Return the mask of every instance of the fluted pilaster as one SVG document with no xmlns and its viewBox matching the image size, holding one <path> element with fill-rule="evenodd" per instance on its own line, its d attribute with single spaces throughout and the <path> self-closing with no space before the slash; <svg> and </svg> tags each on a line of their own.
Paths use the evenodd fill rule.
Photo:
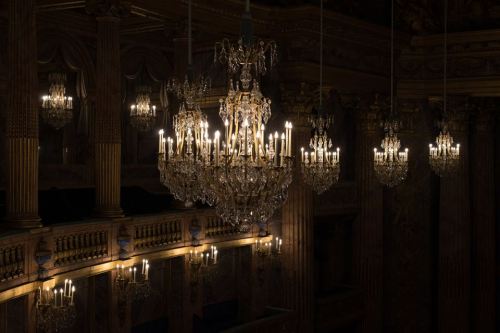
<svg viewBox="0 0 500 333">
<path fill-rule="evenodd" d="M 373 168 L 373 148 L 379 145 L 382 138 L 378 127 L 377 114 L 375 110 L 364 107 L 358 111 L 356 145 L 356 179 L 359 201 L 359 213 L 353 224 L 353 277 L 356 283 L 362 287 L 365 293 L 365 315 L 362 321 L 360 330 L 362 333 L 373 332 L 381 333 L 383 317 L 383 237 L 382 188 L 377 181 Z"/>
<path fill-rule="evenodd" d="M 7 126 L 7 182 L 6 187 L 7 221 L 6 225 L 15 228 L 29 228 L 41 226 L 38 210 L 38 105 L 37 59 L 35 11 L 35 0 L 30 0 L 8 1 L 9 28 L 8 33 L 8 83 Z"/>
<path fill-rule="evenodd" d="M 120 183 L 121 161 L 121 124 L 120 115 L 121 111 L 120 86 L 121 81 L 120 72 L 120 56 L 119 27 L 120 19 L 116 16 L 108 14 L 97 18 L 98 33 L 97 44 L 97 97 L 95 123 L 95 159 L 96 211 L 97 215 L 105 217 L 119 217 L 123 215 L 120 205 Z"/>
<path fill-rule="evenodd" d="M 495 273 L 496 258 L 495 251 L 495 187 L 494 182 L 495 144 L 493 132 L 494 126 L 493 108 L 488 105 L 481 105 L 475 116 L 472 137 L 471 151 L 473 158 L 471 158 L 472 196 L 472 209 L 471 214 L 473 237 L 472 241 L 473 247 L 473 272 L 474 276 L 472 285 L 473 291 L 473 332 L 495 332 L 495 308 L 496 304 L 495 297 L 496 292 Z"/>
<path fill-rule="evenodd" d="M 439 332 L 446 333 L 450 332 L 463 333 L 470 331 L 471 272 L 471 230 L 469 192 L 469 153 L 468 114 L 463 110 L 457 112 L 451 116 L 449 128 L 451 134 L 460 145 L 460 161 L 457 173 L 453 177 L 441 178 L 440 191 L 439 235 L 438 284 L 438 322 Z"/>
<path fill-rule="evenodd" d="M 296 157 L 294 177 L 288 192 L 288 198 L 282 209 L 283 267 L 283 296 L 284 306 L 295 311 L 297 320 L 297 332 L 312 332 L 314 328 L 314 290 L 313 275 L 314 269 L 313 250 L 313 234 L 314 230 L 312 190 L 303 182 L 300 170 L 300 148 L 308 145 L 310 137 L 310 126 L 307 121 L 307 113 L 311 111 L 313 93 L 309 84 L 303 83 L 298 87 L 282 87 L 282 106 L 289 118 L 293 123 L 293 153 Z"/>
<path fill-rule="evenodd" d="M 296 311 L 299 325 L 297 332 L 312 332 L 314 322 L 313 311 L 314 301 L 313 294 L 314 290 L 313 281 L 314 264 L 313 255 L 313 234 L 314 230 L 312 190 L 302 181 L 300 172 L 295 172 L 293 181 L 289 189 L 288 198 L 282 209 L 283 262 L 285 270 L 284 281 L 285 285 L 284 292 L 284 302 L 286 307 Z M 310 129 L 304 126 L 300 127 L 295 126 L 293 139 L 296 148 L 308 143 L 310 136 Z M 295 169 L 300 171 L 300 165 Z"/>
</svg>

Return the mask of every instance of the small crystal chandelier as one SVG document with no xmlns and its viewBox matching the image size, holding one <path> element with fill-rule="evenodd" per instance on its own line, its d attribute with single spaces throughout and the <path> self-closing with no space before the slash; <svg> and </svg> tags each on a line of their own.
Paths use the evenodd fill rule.
<svg viewBox="0 0 500 333">
<path fill-rule="evenodd" d="M 321 114 L 322 108 L 323 62 L 323 0 L 320 1 L 321 14 L 320 19 L 320 89 L 319 94 L 320 104 L 317 116 L 311 116 L 310 121 L 314 132 L 309 145 L 312 150 L 310 153 L 301 148 L 301 168 L 303 177 L 305 183 L 312 187 L 317 194 L 323 193 L 335 183 L 338 182 L 340 169 L 340 149 L 338 148 L 334 151 L 329 151 L 332 147 L 332 141 L 328 136 L 327 131 L 333 121 L 332 117 L 328 115 L 324 116 Z"/>
<path fill-rule="evenodd" d="M 429 143 L 429 162 L 432 170 L 440 177 L 452 175 L 457 171 L 459 163 L 460 153 L 460 145 L 458 144 L 454 145 L 453 137 L 451 135 L 448 130 L 448 125 L 446 119 L 440 122 L 441 129 L 439 134 L 436 138 L 436 147 Z M 448 51 L 447 42 L 447 1 L 445 1 L 445 22 L 444 45 L 444 70 L 443 111 L 445 118 L 447 113 L 447 49 Z"/>
<path fill-rule="evenodd" d="M 340 170 L 340 149 L 338 148 L 334 151 L 329 151 L 332 147 L 332 141 L 328 137 L 326 132 L 332 121 L 331 117 L 326 117 L 318 116 L 311 119 L 314 134 L 310 141 L 309 147 L 313 150 L 309 152 L 301 148 L 301 169 L 305 183 L 312 187 L 317 194 L 321 194 L 327 190 L 334 184 L 338 182 Z"/>
<path fill-rule="evenodd" d="M 392 0 L 391 5 L 391 81 L 390 114 L 389 118 L 384 123 L 384 128 L 385 136 L 381 143 L 381 148 L 384 150 L 380 152 L 374 147 L 374 170 L 377 177 L 381 183 L 389 187 L 393 187 L 399 184 L 406 179 L 408 168 L 408 147 L 400 153 L 401 144 L 397 134 L 401 123 L 395 119 L 394 110 L 394 28 L 394 0 Z"/>
<path fill-rule="evenodd" d="M 399 121 L 390 120 L 385 122 L 384 126 L 385 136 L 381 144 L 382 151 L 378 152 L 377 148 L 374 148 L 374 169 L 377 177 L 381 183 L 389 187 L 393 187 L 405 180 L 408 169 L 408 147 L 402 152 L 399 151 L 401 146 L 400 141 L 397 136 L 397 132 L 399 128 Z"/>
<path fill-rule="evenodd" d="M 151 88 L 147 86 L 140 86 L 136 88 L 136 104 L 132 104 L 130 107 L 130 119 L 131 125 L 135 128 L 140 132 L 147 132 L 153 129 L 156 117 L 156 105 L 151 105 L 150 96 L 151 92 Z"/>
<path fill-rule="evenodd" d="M 173 127 L 175 134 L 175 138 L 164 138 L 164 130 L 159 131 L 159 153 L 158 168 L 160 172 L 160 182 L 168 188 L 175 198 L 185 202 L 186 207 L 191 207 L 196 200 L 204 203 L 213 204 L 213 198 L 204 190 L 199 180 L 199 171 L 202 155 L 208 141 L 208 124 L 206 115 L 202 112 L 197 101 L 208 93 L 210 86 L 210 79 L 200 76 L 193 80 L 192 63 L 191 12 L 191 1 L 188 1 L 188 69 L 186 77 L 183 83 L 175 79 L 168 80 L 167 90 L 174 93 L 180 101 L 179 112 L 173 119 Z"/>
<path fill-rule="evenodd" d="M 73 110 L 73 101 L 71 96 L 66 96 L 65 86 L 66 80 L 66 74 L 62 73 L 49 73 L 48 79 L 50 83 L 49 94 L 42 97 L 42 108 L 43 110 L 41 116 L 44 121 L 56 129 L 59 129 L 71 122 L 73 115 L 72 108 Z"/>
<path fill-rule="evenodd" d="M 459 164 L 460 150 L 460 144 L 455 144 L 454 147 L 453 137 L 449 133 L 445 124 L 436 139 L 436 147 L 429 143 L 429 162 L 432 169 L 435 173 L 441 177 L 450 175 L 456 172 Z"/>
</svg>

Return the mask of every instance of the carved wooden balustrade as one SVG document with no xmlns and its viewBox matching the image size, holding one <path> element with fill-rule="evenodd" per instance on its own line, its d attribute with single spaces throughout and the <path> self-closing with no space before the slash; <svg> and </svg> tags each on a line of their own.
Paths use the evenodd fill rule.
<svg viewBox="0 0 500 333">
<path fill-rule="evenodd" d="M 86 277 L 112 269 L 117 266 L 113 261 L 124 260 L 138 260 L 133 257 L 142 256 L 154 259 L 168 258 L 185 254 L 194 243 L 202 245 L 218 242 L 240 242 L 257 235 L 257 229 L 247 234 L 241 234 L 233 227 L 224 223 L 215 216 L 214 210 L 188 210 L 180 212 L 130 217 L 112 220 L 98 219 L 59 225 L 11 234 L 0 235 L 0 303 L 13 297 L 17 297 L 38 288 L 38 282 L 54 279 L 59 280 L 66 276 L 73 278 Z"/>
<path fill-rule="evenodd" d="M 24 275 L 25 269 L 25 259 L 24 261 L 25 253 L 25 244 L 19 244 L 11 246 L 0 247 L 0 282 L 4 281 L 18 278 Z"/>
</svg>

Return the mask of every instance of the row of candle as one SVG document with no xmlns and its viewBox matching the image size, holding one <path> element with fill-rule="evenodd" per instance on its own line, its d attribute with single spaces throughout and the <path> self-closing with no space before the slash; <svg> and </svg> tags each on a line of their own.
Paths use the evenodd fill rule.
<svg viewBox="0 0 500 333">
<path fill-rule="evenodd" d="M 50 305 L 53 298 L 53 305 L 57 307 L 57 306 L 62 307 L 66 305 L 74 305 L 74 296 L 76 289 L 71 280 L 66 279 L 65 281 L 64 288 L 59 289 L 55 288 L 52 290 L 48 287 L 43 290 L 39 286 L 38 291 L 38 299 L 37 301 L 39 305 Z"/>
<path fill-rule="evenodd" d="M 193 250 L 190 250 L 189 259 L 190 262 L 196 264 L 201 264 L 205 266 L 209 265 L 210 260 L 214 263 L 212 264 L 217 264 L 218 252 L 217 247 L 212 245 L 210 248 L 210 250 L 205 253 L 204 252 L 200 252 L 199 253 L 197 249 Z"/>
<path fill-rule="evenodd" d="M 205 161 L 211 161 L 213 156 L 214 165 L 219 166 L 221 156 L 227 157 L 239 155 L 240 156 L 253 156 L 258 160 L 266 158 L 276 166 L 284 164 L 284 157 L 291 157 L 292 147 L 292 122 L 285 122 L 285 132 L 281 134 L 281 144 L 280 141 L 280 136 L 278 132 L 269 135 L 269 140 L 266 145 L 264 141 L 264 131 L 265 127 L 262 123 L 255 134 L 255 140 L 253 139 L 249 129 L 250 125 L 247 119 L 243 121 L 242 126 L 243 136 L 237 141 L 241 133 L 237 132 L 230 134 L 229 121 L 226 119 L 224 123 L 226 130 L 226 141 L 221 142 L 221 135 L 219 131 L 215 131 L 213 141 L 208 137 L 208 122 L 203 122 L 200 124 L 201 130 L 201 139 L 196 141 L 197 147 L 197 154 L 201 155 Z M 174 153 L 173 148 L 174 141 L 171 137 L 164 138 L 164 130 L 159 130 L 159 154 L 165 154 L 164 159 L 167 160 L 171 159 Z M 185 139 L 190 150 L 193 142 L 192 135 L 187 135 Z M 177 148 L 179 149 L 179 142 L 177 142 Z M 177 141 L 181 138 L 177 135 Z"/>
<path fill-rule="evenodd" d="M 271 235 L 271 240 L 272 241 L 263 243 L 262 240 L 257 240 L 255 241 L 256 249 L 257 251 L 262 252 L 270 255 L 273 250 L 278 253 L 281 253 L 282 239 L 283 238 L 275 237 L 274 240 L 274 245 L 273 242 L 273 238 Z"/>
<path fill-rule="evenodd" d="M 374 147 L 374 161 L 379 163 L 388 161 L 391 162 L 407 162 L 408 160 L 408 155 L 409 149 L 407 148 L 402 152 L 398 152 L 398 151 L 391 148 L 379 152 L 376 147 L 375 149 Z"/>
<path fill-rule="evenodd" d="M 153 117 L 156 117 L 156 106 L 153 105 L 150 109 L 149 104 L 147 105 L 142 105 L 140 104 L 136 105 L 134 104 L 130 106 L 131 114 L 132 116 L 139 115 L 139 116 L 143 115 L 147 115 L 151 113 Z"/>
<path fill-rule="evenodd" d="M 124 279 L 128 278 L 132 282 L 137 282 L 137 267 L 129 267 L 127 271 L 122 263 L 122 265 L 117 264 L 116 268 L 117 272 L 117 278 L 120 279 Z M 150 268 L 149 261 L 145 259 L 142 260 L 142 265 L 141 274 L 146 282 L 149 278 L 149 270 Z"/>
<path fill-rule="evenodd" d="M 325 149 L 318 149 L 317 152 L 311 152 L 309 157 L 309 152 L 305 151 L 304 148 L 301 148 L 301 162 L 304 164 L 315 164 L 313 163 L 322 164 L 329 164 L 334 165 L 340 162 L 340 148 L 337 148 L 336 151 L 332 152 Z"/>
</svg>

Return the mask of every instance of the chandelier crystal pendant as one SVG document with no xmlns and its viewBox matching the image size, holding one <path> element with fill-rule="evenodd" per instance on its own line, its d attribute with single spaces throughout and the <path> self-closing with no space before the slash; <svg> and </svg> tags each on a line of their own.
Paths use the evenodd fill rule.
<svg viewBox="0 0 500 333">
<path fill-rule="evenodd" d="M 393 187 L 398 185 L 406 179 L 408 171 L 408 156 L 409 150 L 407 147 L 404 151 L 400 151 L 401 145 L 400 141 L 397 135 L 401 123 L 395 119 L 394 108 L 394 0 L 391 3 L 391 82 L 390 95 L 390 114 L 388 118 L 384 123 L 384 128 L 385 136 L 381 143 L 382 152 L 374 148 L 374 171 L 376 176 L 381 183 L 389 187 Z"/>
<path fill-rule="evenodd" d="M 436 145 L 429 144 L 429 163 L 432 169 L 438 176 L 443 177 L 452 175 L 457 171 L 460 157 L 460 145 L 458 144 L 454 145 L 454 140 L 448 130 L 448 127 L 446 119 L 447 111 L 447 53 L 448 48 L 447 37 L 447 0 L 445 0 L 445 7 L 444 11 L 445 15 L 444 22 L 445 26 L 444 31 L 444 54 L 443 103 L 443 112 L 445 120 L 439 123 L 441 128 L 439 135 L 436 138 Z"/>
<path fill-rule="evenodd" d="M 270 134 L 266 143 L 266 137 L 265 127 L 271 115 L 271 101 L 262 95 L 258 82 L 252 79 L 250 72 L 250 66 L 243 66 L 239 81 L 235 84 L 231 81 L 227 97 L 220 100 L 220 109 L 219 114 L 223 121 L 225 129 L 222 141 L 220 133 L 216 131 L 213 142 L 213 152 L 209 141 L 203 155 L 202 180 L 208 192 L 212 193 L 216 201 L 216 212 L 224 221 L 238 227 L 241 232 L 247 232 L 253 224 L 265 223 L 273 214 L 276 208 L 281 206 L 287 198 L 288 187 L 292 180 L 292 123 L 285 122 L 285 132 Z"/>
<path fill-rule="evenodd" d="M 174 137 L 165 138 L 164 130 L 159 131 L 159 153 L 158 168 L 160 172 L 160 182 L 167 187 L 177 200 L 183 201 L 187 207 L 191 207 L 196 200 L 212 205 L 215 199 L 203 188 L 199 179 L 201 159 L 208 142 L 208 124 L 206 115 L 201 111 L 198 100 L 206 95 L 210 88 L 210 79 L 200 76 L 193 80 L 192 65 L 192 56 L 191 1 L 188 1 L 188 69 L 184 82 L 171 78 L 167 84 L 167 90 L 175 94 L 180 102 L 178 114 L 173 117 Z"/>
<path fill-rule="evenodd" d="M 59 129 L 70 123 L 73 117 L 73 100 L 71 96 L 66 96 L 65 83 L 66 85 L 66 74 L 62 73 L 49 73 L 48 79 L 50 83 L 49 94 L 42 97 L 42 111 L 41 115 L 43 120 L 48 124 L 56 129 Z"/>
<path fill-rule="evenodd" d="M 154 126 L 156 118 L 156 105 L 151 105 L 150 96 L 151 92 L 151 88 L 147 86 L 140 86 L 136 88 L 136 104 L 132 104 L 130 107 L 130 121 L 132 126 L 140 132 L 146 132 L 151 131 Z"/>
<path fill-rule="evenodd" d="M 374 170 L 377 177 L 381 183 L 389 187 L 393 187 L 404 181 L 407 175 L 408 167 L 408 147 L 404 151 L 400 151 L 401 146 L 400 141 L 397 136 L 397 132 L 399 128 L 399 121 L 386 121 L 384 125 L 385 136 L 381 143 L 382 151 L 378 151 L 377 148 L 374 148 Z"/>
<path fill-rule="evenodd" d="M 340 170 L 340 149 L 332 150 L 333 145 L 332 140 L 328 138 L 327 131 L 332 121 L 331 117 L 326 117 L 319 116 L 311 118 L 311 121 L 314 132 L 313 136 L 310 140 L 309 146 L 313 151 L 307 151 L 301 147 L 301 169 L 304 181 L 307 184 L 318 194 L 322 194 L 334 184 L 338 182 Z"/>
<path fill-rule="evenodd" d="M 333 122 L 333 117 L 326 115 L 322 116 L 322 97 L 323 75 L 323 1 L 321 0 L 320 3 L 320 83 L 319 95 L 320 103 L 318 115 L 311 116 L 310 120 L 314 135 L 311 137 L 309 146 L 313 151 L 306 151 L 301 147 L 301 169 L 304 181 L 307 184 L 318 194 L 321 194 L 327 190 L 334 184 L 338 182 L 340 170 L 340 149 L 338 148 L 334 151 L 331 150 L 333 146 L 332 141 L 328 136 L 327 130 Z"/>
</svg>

